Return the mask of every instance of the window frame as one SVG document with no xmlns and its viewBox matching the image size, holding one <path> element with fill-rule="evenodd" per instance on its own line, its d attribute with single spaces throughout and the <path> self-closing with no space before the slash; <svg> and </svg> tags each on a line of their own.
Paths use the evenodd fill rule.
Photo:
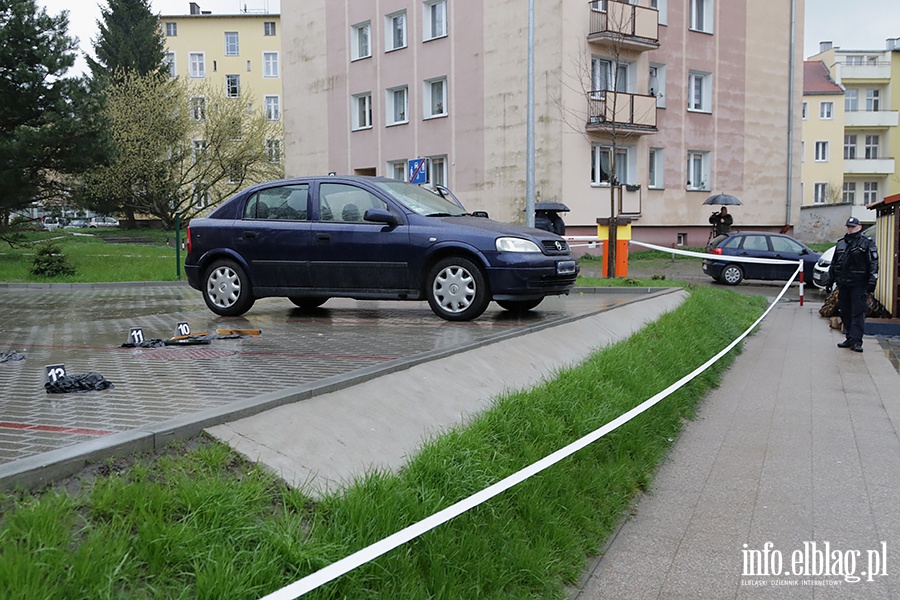
<svg viewBox="0 0 900 600">
<path fill-rule="evenodd" d="M 207 100 L 205 96 L 199 95 L 201 96 L 191 96 L 189 100 L 189 112 L 192 121 L 205 121 L 207 117 Z"/>
<path fill-rule="evenodd" d="M 868 205 L 879 201 L 878 192 L 878 181 L 865 181 L 863 187 L 863 205 Z"/>
<path fill-rule="evenodd" d="M 843 185 L 842 196 L 842 200 L 846 203 L 855 204 L 856 194 L 856 181 L 844 181 Z"/>
<path fill-rule="evenodd" d="M 268 94 L 263 96 L 264 106 L 264 113 L 267 120 L 272 121 L 281 121 L 280 102 L 280 95 L 274 94 Z"/>
<path fill-rule="evenodd" d="M 170 77 L 174 78 L 177 77 L 177 57 L 176 52 L 171 50 L 167 50 L 164 55 L 163 63 L 167 65 L 167 69 Z"/>
<path fill-rule="evenodd" d="M 829 153 L 830 155 L 829 142 L 826 140 L 816 140 L 814 148 L 814 162 L 829 162 Z"/>
<path fill-rule="evenodd" d="M 859 108 L 858 101 L 858 90 L 856 89 L 850 88 L 845 90 L 844 98 L 845 102 L 845 112 L 849 113 L 852 112 L 858 112 Z"/>
<path fill-rule="evenodd" d="M 410 117 L 409 110 L 410 106 L 409 101 L 409 85 L 404 85 L 386 89 L 386 126 L 404 125 L 410 122 Z M 403 92 L 403 113 L 398 113 L 397 106 L 397 94 Z"/>
<path fill-rule="evenodd" d="M 855 160 L 857 157 L 857 134 L 844 134 L 843 158 L 846 160 Z"/>
<path fill-rule="evenodd" d="M 224 56 L 240 56 L 239 41 L 239 33 L 236 31 L 224 31 Z"/>
<path fill-rule="evenodd" d="M 713 27 L 714 19 L 714 4 L 713 0 L 690 0 L 689 30 L 692 31 L 710 34 L 714 33 Z"/>
<path fill-rule="evenodd" d="M 351 62 L 372 57 L 372 33 L 371 20 L 367 20 L 351 26 Z M 365 54 L 362 53 L 362 45 L 363 39 L 365 40 L 366 50 Z"/>
<path fill-rule="evenodd" d="M 225 76 L 226 98 L 240 98 L 241 87 L 240 82 L 240 74 L 226 74 Z"/>
<path fill-rule="evenodd" d="M 814 182 L 813 204 L 817 205 L 826 204 L 828 197 L 828 182 Z"/>
<path fill-rule="evenodd" d="M 686 190 L 691 191 L 709 191 L 711 178 L 710 166 L 711 162 L 711 152 L 702 150 L 688 150 L 687 157 L 687 179 Z M 694 175 L 698 175 L 700 179 L 698 183 Z M 699 173 L 697 169 L 699 166 Z"/>
<path fill-rule="evenodd" d="M 445 117 L 448 116 L 447 101 L 448 96 L 447 91 L 447 77 L 444 76 L 435 78 L 428 79 L 423 82 L 423 120 Z M 441 112 L 435 112 L 434 92 L 434 86 L 440 83 L 442 86 L 440 104 Z"/>
<path fill-rule="evenodd" d="M 387 161 L 387 171 L 386 176 L 391 179 L 407 182 L 408 159 L 403 159 L 401 160 Z M 401 177 L 397 177 L 398 173 Z"/>
<path fill-rule="evenodd" d="M 373 111 L 372 94 L 370 90 L 366 92 L 359 93 L 351 96 L 351 131 L 356 131 L 370 129 L 373 127 Z M 364 102 L 363 111 L 360 113 L 360 102 Z M 360 116 L 365 116 L 366 123 L 360 121 Z"/>
<path fill-rule="evenodd" d="M 612 183 L 612 176 L 610 164 L 610 159 L 613 152 L 613 146 L 599 142 L 591 144 L 591 187 L 609 187 Z M 627 146 L 615 146 L 616 184 L 624 184 L 631 183 L 629 166 L 632 158 L 632 148 Z M 604 154 L 606 158 L 607 177 L 603 178 Z"/>
<path fill-rule="evenodd" d="M 876 134 L 867 134 L 865 137 L 864 158 L 868 160 L 877 160 L 879 157 L 880 139 L 880 135 Z"/>
<path fill-rule="evenodd" d="M 269 50 L 262 53 L 263 71 L 263 77 L 271 79 L 280 77 L 280 53 L 277 51 L 273 51 Z"/>
<path fill-rule="evenodd" d="M 189 52 L 189 77 L 195 79 L 202 79 L 206 77 L 206 53 L 202 51 L 198 52 Z"/>
<path fill-rule="evenodd" d="M 408 47 L 408 22 L 406 9 L 405 9 L 385 15 L 385 53 L 396 51 Z M 397 44 L 396 34 L 402 35 L 402 40 Z M 396 27 L 399 21 L 400 27 Z"/>
<path fill-rule="evenodd" d="M 423 3 L 423 42 L 443 38 L 448 36 L 448 21 L 447 23 L 448 11 L 447 0 L 425 0 Z M 443 29 L 442 31 L 436 33 L 434 14 L 435 16 L 435 10 L 439 10 Z"/>
<path fill-rule="evenodd" d="M 264 21 L 263 26 L 264 24 L 264 36 L 276 36 L 277 32 L 276 21 Z"/>
<path fill-rule="evenodd" d="M 281 139 L 277 138 L 265 138 L 265 144 L 266 160 L 271 164 L 281 164 L 283 156 L 282 145 Z"/>
<path fill-rule="evenodd" d="M 177 37 L 177 22 L 171 21 L 167 21 L 165 24 L 165 37 Z"/>
<path fill-rule="evenodd" d="M 870 88 L 866 90 L 866 112 L 878 112 L 880 108 L 880 89 Z"/>
<path fill-rule="evenodd" d="M 650 148 L 648 154 L 648 189 L 664 189 L 664 173 L 665 153 L 663 148 Z"/>
<path fill-rule="evenodd" d="M 446 187 L 448 186 L 448 179 L 447 166 L 448 164 L 447 155 L 435 155 L 426 157 L 427 159 L 426 183 L 433 188 L 439 185 Z M 442 177 L 437 177 L 439 173 Z M 439 164 L 440 169 L 437 168 Z"/>
<path fill-rule="evenodd" d="M 690 70 L 688 81 L 688 106 L 687 110 L 690 112 L 712 114 L 712 73 L 695 70 Z M 698 83 L 700 87 L 698 100 L 697 96 L 697 87 Z"/>
<path fill-rule="evenodd" d="M 820 101 L 819 120 L 834 120 L 834 103 L 830 101 Z"/>
</svg>

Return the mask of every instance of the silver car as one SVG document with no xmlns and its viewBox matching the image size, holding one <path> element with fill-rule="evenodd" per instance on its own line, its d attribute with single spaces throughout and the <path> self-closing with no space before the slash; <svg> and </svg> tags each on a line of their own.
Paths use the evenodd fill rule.
<svg viewBox="0 0 900 600">
<path fill-rule="evenodd" d="M 818 288 L 823 290 L 827 293 L 830 293 L 833 285 L 829 283 L 826 285 L 828 278 L 828 272 L 834 255 L 835 247 L 834 245 L 821 255 L 814 268 L 813 275 L 813 284 Z M 874 224 L 861 231 L 863 235 L 876 239 L 876 228 Z"/>
</svg>

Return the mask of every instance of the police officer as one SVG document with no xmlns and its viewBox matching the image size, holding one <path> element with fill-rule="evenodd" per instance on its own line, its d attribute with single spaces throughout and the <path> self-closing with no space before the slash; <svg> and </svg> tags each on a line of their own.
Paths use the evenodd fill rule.
<svg viewBox="0 0 900 600">
<path fill-rule="evenodd" d="M 876 245 L 872 239 L 861 234 L 862 227 L 858 218 L 850 217 L 846 222 L 847 233 L 837 243 L 829 272 L 830 279 L 836 284 L 839 290 L 839 310 L 843 324 L 846 340 L 836 345 L 842 348 L 848 348 L 857 352 L 863 352 L 862 344 L 867 306 L 867 293 L 875 290 L 878 274 L 878 257 Z"/>
</svg>

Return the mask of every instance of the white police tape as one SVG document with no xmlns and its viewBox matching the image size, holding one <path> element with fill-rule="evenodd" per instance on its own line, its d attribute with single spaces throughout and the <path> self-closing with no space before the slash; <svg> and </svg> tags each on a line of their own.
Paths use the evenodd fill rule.
<svg viewBox="0 0 900 600">
<path fill-rule="evenodd" d="M 601 427 L 538 461 L 484 489 L 444 509 L 297 581 L 265 596 L 260 600 L 293 600 L 321 586 L 427 532 L 496 496 L 546 469 L 618 428 L 652 407 L 688 383 L 724 356 L 747 336 L 768 314 L 784 295 L 800 271 L 800 266 L 781 291 L 759 318 L 738 337 L 722 350 L 696 369 L 654 396 Z M 656 246 L 651 248 L 671 252 L 671 249 Z M 778 261 L 782 263 L 797 264 L 793 261 Z"/>
</svg>

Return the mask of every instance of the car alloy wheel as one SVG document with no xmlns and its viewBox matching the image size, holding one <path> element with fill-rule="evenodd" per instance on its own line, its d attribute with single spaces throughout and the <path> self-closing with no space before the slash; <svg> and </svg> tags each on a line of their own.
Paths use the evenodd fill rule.
<svg viewBox="0 0 900 600">
<path fill-rule="evenodd" d="M 241 267 L 232 261 L 228 260 L 214 262 L 206 272 L 205 285 L 203 292 L 205 302 L 213 312 L 222 316 L 238 316 L 248 311 L 255 301 L 252 295 L 252 290 L 247 275 Z"/>
<path fill-rule="evenodd" d="M 742 268 L 740 266 L 733 264 L 729 264 L 724 267 L 720 276 L 721 281 L 729 285 L 737 285 L 742 281 L 744 276 Z"/>
<path fill-rule="evenodd" d="M 470 260 L 459 257 L 450 257 L 438 261 L 430 271 L 428 279 L 427 298 L 432 309 L 439 317 L 452 321 L 464 321 L 476 318 L 484 312 L 490 300 L 486 282 L 481 270 Z"/>
</svg>

